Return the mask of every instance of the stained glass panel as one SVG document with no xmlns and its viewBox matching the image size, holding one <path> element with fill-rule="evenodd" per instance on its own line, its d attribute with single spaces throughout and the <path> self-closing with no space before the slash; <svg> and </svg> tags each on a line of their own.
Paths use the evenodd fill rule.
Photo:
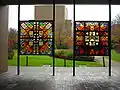
<svg viewBox="0 0 120 90">
<path fill-rule="evenodd" d="M 76 41 L 75 45 L 76 49 L 75 47 L 75 52 L 76 56 L 108 56 L 108 30 L 109 32 L 108 28 L 108 24 L 107 20 L 106 22 L 95 21 L 97 22 L 91 21 L 76 21 L 76 25 L 75 34 L 76 38 L 75 43 Z"/>
<path fill-rule="evenodd" d="M 40 55 L 38 54 L 43 55 L 52 55 L 52 45 L 53 39 L 52 41 L 53 35 L 53 25 L 52 21 L 21 21 L 20 24 L 20 54 L 23 55 Z"/>
<path fill-rule="evenodd" d="M 33 39 L 20 39 L 20 54 L 33 54 L 34 48 L 34 43 L 33 45 L 34 41 Z"/>
</svg>

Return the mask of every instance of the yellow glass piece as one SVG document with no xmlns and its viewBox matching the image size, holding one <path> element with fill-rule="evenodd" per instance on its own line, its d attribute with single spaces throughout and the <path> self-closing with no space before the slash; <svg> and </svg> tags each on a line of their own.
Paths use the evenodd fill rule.
<svg viewBox="0 0 120 90">
<path fill-rule="evenodd" d="M 25 30 L 27 27 L 23 22 L 21 25 Z"/>
<path fill-rule="evenodd" d="M 29 31 L 29 35 L 33 35 L 33 31 Z"/>
<path fill-rule="evenodd" d="M 98 35 L 98 32 L 96 32 L 96 35 Z"/>
<path fill-rule="evenodd" d="M 104 23 L 102 23 L 100 27 L 103 28 L 104 27 Z"/>
<path fill-rule="evenodd" d="M 52 51 L 48 51 L 48 54 L 52 53 L 50 52 Z"/>
<path fill-rule="evenodd" d="M 21 53 L 24 54 L 25 52 L 25 50 L 21 50 Z"/>
<path fill-rule="evenodd" d="M 21 29 L 21 32 L 24 33 L 26 31 L 23 29 Z"/>
<path fill-rule="evenodd" d="M 48 35 L 50 35 L 51 31 L 51 29 L 50 29 L 45 33 Z"/>
<path fill-rule="evenodd" d="M 48 29 L 53 25 L 50 23 L 48 24 L 47 24 L 46 28 Z"/>
<path fill-rule="evenodd" d="M 33 52 L 35 53 L 35 49 Z"/>
<path fill-rule="evenodd" d="M 85 36 L 85 41 L 89 41 L 89 36 Z"/>
<path fill-rule="evenodd" d="M 32 46 L 33 46 L 33 42 L 29 42 L 29 45 Z"/>
<path fill-rule="evenodd" d="M 40 47 L 42 44 L 43 46 L 43 42 L 39 42 Z"/>
<path fill-rule="evenodd" d="M 24 47 L 24 44 L 22 44 L 21 47 Z"/>
<path fill-rule="evenodd" d="M 40 25 L 40 29 L 43 29 L 45 27 L 41 26 Z"/>
<path fill-rule="evenodd" d="M 83 40 L 83 36 L 77 36 L 77 40 Z"/>
<path fill-rule="evenodd" d="M 43 31 L 39 31 L 39 35 L 43 35 Z"/>
<path fill-rule="evenodd" d="M 93 31 L 94 31 L 94 28 L 95 24 L 94 23 L 90 23 L 90 30 Z"/>
</svg>

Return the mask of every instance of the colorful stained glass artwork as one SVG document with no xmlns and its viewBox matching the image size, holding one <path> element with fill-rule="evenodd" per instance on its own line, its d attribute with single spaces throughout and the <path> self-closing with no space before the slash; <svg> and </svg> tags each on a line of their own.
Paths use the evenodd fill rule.
<svg viewBox="0 0 120 90">
<path fill-rule="evenodd" d="M 76 26 L 76 30 L 78 30 L 83 31 L 84 29 L 84 23 L 80 22 L 75 22 L 77 23 Z"/>
<path fill-rule="evenodd" d="M 107 31 L 108 29 L 108 23 L 106 22 L 101 22 L 100 25 L 100 31 Z"/>
<path fill-rule="evenodd" d="M 107 22 L 103 22 L 97 21 L 99 22 L 90 21 L 86 22 L 88 21 L 76 21 L 76 25 L 75 34 L 76 38 L 75 43 L 76 41 L 75 45 L 76 49 L 75 47 L 76 56 L 108 56 L 108 31 L 109 31 L 108 28 L 108 22 L 106 21 Z"/>
<path fill-rule="evenodd" d="M 20 55 L 52 55 L 52 45 L 53 39 L 52 41 L 53 32 L 52 34 L 53 30 L 52 28 L 53 24 L 52 21 L 21 21 L 20 24 Z"/>
<path fill-rule="evenodd" d="M 98 31 L 99 29 L 99 27 L 98 22 L 86 22 L 85 25 L 85 30 L 90 31 L 88 30 L 93 31 Z"/>
<path fill-rule="evenodd" d="M 33 52 L 33 46 L 34 48 L 33 44 L 33 40 L 31 39 L 20 39 L 20 54 L 32 54 Z"/>
<path fill-rule="evenodd" d="M 76 40 L 77 40 L 76 44 L 79 45 L 85 44 L 83 43 L 84 37 L 83 38 L 84 34 L 83 32 L 77 32 L 76 35 L 77 33 Z"/>
<path fill-rule="evenodd" d="M 39 47 L 40 45 L 39 52 L 41 54 L 52 54 L 52 39 L 45 39 L 41 41 L 40 40 Z"/>
</svg>

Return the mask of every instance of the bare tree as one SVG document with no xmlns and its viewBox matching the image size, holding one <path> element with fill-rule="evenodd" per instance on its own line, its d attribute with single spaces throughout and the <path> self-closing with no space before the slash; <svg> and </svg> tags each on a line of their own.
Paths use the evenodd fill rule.
<svg viewBox="0 0 120 90">
<path fill-rule="evenodd" d="M 116 24 L 120 24 L 120 13 L 115 16 L 115 19 L 112 20 L 112 25 Z"/>
<path fill-rule="evenodd" d="M 114 48 L 119 54 L 120 52 L 120 14 L 117 14 L 115 17 L 115 19 L 113 19 L 112 24 L 112 33 L 111 31 L 112 40 L 114 43 L 113 42 L 114 46 Z"/>
<path fill-rule="evenodd" d="M 56 27 L 55 36 L 55 40 L 56 46 L 60 46 L 58 47 L 65 46 L 67 49 L 67 47 L 66 43 L 73 38 L 68 34 L 69 32 L 68 31 L 70 30 L 66 30 L 66 27 L 65 29 L 61 23 L 57 23 Z"/>
</svg>

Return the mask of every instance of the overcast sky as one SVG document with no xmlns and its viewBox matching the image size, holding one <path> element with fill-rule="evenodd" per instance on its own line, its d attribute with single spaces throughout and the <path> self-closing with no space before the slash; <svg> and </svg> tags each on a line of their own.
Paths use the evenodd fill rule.
<svg viewBox="0 0 120 90">
<path fill-rule="evenodd" d="M 75 19 L 78 20 L 89 20 L 108 21 L 109 19 L 109 6 L 107 5 L 76 5 L 75 8 Z M 9 8 L 9 28 L 11 27 L 17 29 L 18 27 L 18 9 L 17 7 L 19 6 L 15 5 L 10 5 Z M 34 5 L 21 5 L 20 18 L 22 20 L 34 20 Z M 113 20 L 115 16 L 120 13 L 120 5 L 112 5 L 111 11 L 112 13 L 112 18 Z M 68 10 L 68 19 L 73 20 L 73 5 L 66 5 L 66 6 Z"/>
</svg>

